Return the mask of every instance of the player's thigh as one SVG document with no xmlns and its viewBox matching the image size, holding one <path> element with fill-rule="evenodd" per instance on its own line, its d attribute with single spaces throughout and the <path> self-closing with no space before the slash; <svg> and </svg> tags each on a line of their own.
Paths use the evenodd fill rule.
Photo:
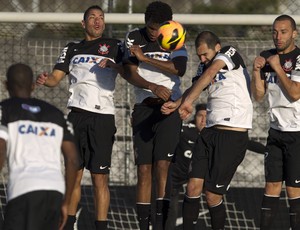
<svg viewBox="0 0 300 230">
<path fill-rule="evenodd" d="M 89 155 L 89 159 L 85 159 L 88 162 L 87 167 L 92 173 L 108 174 L 110 169 L 111 163 L 111 158 L 113 145 L 115 138 L 116 129 L 115 124 L 115 120 L 114 115 L 106 114 L 99 114 L 94 116 L 93 123 L 89 125 L 88 129 L 87 134 L 88 143 L 87 143 Z"/>
<path fill-rule="evenodd" d="M 167 116 L 163 115 L 161 115 L 161 119 L 156 124 L 154 128 L 155 132 L 154 143 L 154 161 L 163 160 L 171 161 L 174 157 L 176 148 L 179 142 L 181 126 L 182 126 L 182 121 L 180 118 L 178 111 L 176 110 L 171 114 Z"/>
<path fill-rule="evenodd" d="M 153 139 L 154 135 L 153 126 L 155 122 L 155 115 L 156 111 L 154 107 L 153 108 L 148 106 L 136 104 L 134 107 L 132 115 L 132 121 L 133 139 L 135 162 L 137 165 L 146 164 L 152 164 L 153 154 L 152 156 L 153 150 Z"/>
</svg>

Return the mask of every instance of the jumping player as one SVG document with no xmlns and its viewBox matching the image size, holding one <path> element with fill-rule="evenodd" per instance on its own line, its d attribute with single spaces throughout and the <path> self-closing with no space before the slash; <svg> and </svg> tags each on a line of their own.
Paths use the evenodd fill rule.
<svg viewBox="0 0 300 230">
<path fill-rule="evenodd" d="M 6 85 L 10 98 L 5 100 L 0 103 L 0 171 L 3 165 L 5 157 L 7 154 L 9 174 L 7 199 L 8 201 L 5 211 L 4 224 L 4 230 L 55 230 L 62 229 L 67 220 L 67 207 L 69 204 L 75 181 L 78 168 L 78 156 L 74 142 L 71 123 L 66 120 L 63 113 L 53 106 L 41 100 L 31 97 L 31 94 L 34 88 L 33 73 L 31 68 L 24 64 L 19 63 L 11 65 L 8 69 L 6 76 L 7 78 Z M 62 172 L 61 153 L 63 153 L 65 165 L 65 180 Z"/>
<path fill-rule="evenodd" d="M 209 31 L 203 31 L 197 37 L 195 41 L 196 52 L 201 62 L 198 69 L 198 78 L 190 88 L 186 91 L 181 99 L 174 102 L 166 102 L 161 110 L 166 114 L 173 111 L 179 106 L 179 114 L 182 119 L 187 119 L 191 114 L 193 110 L 193 103 L 204 89 L 208 89 L 207 110 L 207 123 L 206 127 L 199 136 L 193 153 L 186 194 L 184 199 L 183 210 L 183 229 L 190 230 L 194 229 L 198 219 L 200 195 L 204 190 L 211 218 L 212 229 L 217 230 L 224 229 L 226 218 L 225 206 L 223 202 L 223 196 L 227 191 L 232 178 L 237 168 L 244 158 L 248 143 L 248 129 L 252 129 L 252 122 L 253 108 L 250 96 L 250 78 L 243 60 L 237 50 L 231 46 L 221 47 L 221 43 L 218 37 L 213 33 Z"/>
<path fill-rule="evenodd" d="M 300 167 L 299 169 L 300 155 L 299 153 L 300 145 L 300 49 L 296 46 L 295 41 L 297 35 L 296 24 L 293 18 L 287 15 L 280 15 L 274 20 L 272 31 L 275 48 L 261 52 L 259 56 L 255 58 L 253 66 L 252 89 L 254 98 L 258 101 L 262 100 L 265 94 L 268 94 L 270 121 L 270 127 L 267 140 L 265 159 L 265 176 L 266 182 L 264 195 L 261 210 L 261 218 L 260 229 L 264 230 L 272 229 L 272 223 L 278 210 L 280 194 L 282 189 L 283 182 L 285 182 L 289 203 L 290 224 L 292 229 L 296 230 L 300 229 Z"/>
<path fill-rule="evenodd" d="M 170 115 L 163 115 L 160 110 L 161 106 L 165 101 L 172 100 L 176 100 L 181 96 L 180 85 L 180 79 L 184 74 L 186 70 L 187 58 L 187 52 L 185 47 L 179 50 L 173 52 L 162 50 L 157 43 L 158 31 L 161 23 L 172 19 L 172 8 L 167 4 L 160 1 L 153 1 L 147 7 L 145 13 L 145 27 L 131 31 L 126 35 L 126 50 L 127 54 L 123 64 L 125 73 L 126 80 L 130 83 L 134 85 L 136 100 L 133 111 L 132 116 L 133 137 L 135 153 L 135 162 L 137 166 L 137 176 L 138 174 L 136 205 L 140 229 L 144 230 L 149 228 L 150 213 L 151 205 L 152 175 L 154 175 L 156 183 L 156 212 L 154 229 L 159 230 L 163 228 L 169 202 L 165 197 L 165 189 L 169 165 L 174 155 L 176 146 L 179 140 L 181 124 L 181 120 L 178 113 L 174 113 Z"/>
<path fill-rule="evenodd" d="M 68 116 L 74 126 L 76 141 L 80 154 L 80 165 L 74 190 L 72 194 L 71 204 L 68 209 L 69 217 L 65 230 L 73 229 L 76 220 L 75 216 L 81 196 L 81 180 L 84 167 L 90 171 L 94 189 L 95 213 L 95 224 L 97 230 L 102 230 L 107 229 L 107 217 L 110 201 L 110 194 L 108 185 L 108 181 L 111 163 L 112 148 L 114 141 L 114 136 L 116 131 L 114 114 L 115 110 L 113 96 L 117 74 L 123 72 L 121 62 L 123 54 L 122 49 L 122 44 L 119 40 L 102 37 L 105 28 L 104 13 L 100 7 L 96 5 L 90 7 L 85 11 L 82 23 L 86 38 L 78 43 L 69 43 L 63 50 L 51 74 L 44 73 L 40 75 L 37 80 L 37 84 L 43 84 L 49 87 L 55 87 L 68 73 L 70 85 L 69 89 L 70 95 L 68 103 L 68 107 L 71 111 Z"/>
</svg>

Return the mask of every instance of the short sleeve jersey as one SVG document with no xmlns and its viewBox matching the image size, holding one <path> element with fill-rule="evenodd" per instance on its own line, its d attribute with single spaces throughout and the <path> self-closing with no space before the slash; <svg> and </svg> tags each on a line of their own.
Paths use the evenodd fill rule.
<svg viewBox="0 0 300 230">
<path fill-rule="evenodd" d="M 140 29 L 135 29 L 129 32 L 126 36 L 125 47 L 126 45 L 125 53 L 125 57 L 124 62 L 134 64 L 138 66 L 137 70 L 139 75 L 143 78 L 150 82 L 162 85 L 172 90 L 172 94 L 171 99 L 174 100 L 178 99 L 181 95 L 180 84 L 181 84 L 180 77 L 176 75 L 169 73 L 164 72 L 157 68 L 152 65 L 143 62 L 139 62 L 137 58 L 129 55 L 129 47 L 133 45 L 139 45 L 146 56 L 159 60 L 164 61 L 169 61 L 177 57 L 188 57 L 186 48 L 184 47 L 178 50 L 172 52 L 168 51 L 162 50 L 156 41 L 150 41 L 146 33 L 146 28 L 142 28 Z M 141 103 L 145 98 L 150 97 L 156 97 L 150 90 L 137 87 L 134 87 L 135 95 L 137 103 Z"/>
<path fill-rule="evenodd" d="M 275 72 L 267 63 L 262 70 L 262 76 L 266 83 L 267 87 L 268 100 L 269 104 L 270 126 L 271 127 L 277 130 L 284 131 L 300 131 L 300 100 L 294 101 L 290 100 L 286 94 L 281 90 L 280 83 Z M 300 50 L 297 46 L 292 52 L 285 54 L 279 54 L 280 61 L 282 68 L 286 74 L 288 78 L 296 82 L 300 82 Z M 278 52 L 274 49 L 263 51 L 260 55 L 266 59 L 272 55 L 278 54 L 276 53 Z"/>
<path fill-rule="evenodd" d="M 121 41 L 115 39 L 103 38 L 99 38 L 92 41 L 83 40 L 78 43 L 69 43 L 62 51 L 54 68 L 62 71 L 68 74 L 70 86 L 69 88 L 70 96 L 68 102 L 68 107 L 74 107 L 97 113 L 106 114 L 115 114 L 114 101 L 115 80 L 117 76 L 117 71 L 111 68 L 102 68 L 98 66 L 99 63 L 102 59 L 107 58 L 116 63 L 121 63 L 123 55 L 123 50 Z"/>
<path fill-rule="evenodd" d="M 251 129 L 252 127 L 253 107 L 250 94 L 250 77 L 242 58 L 236 49 L 231 46 L 226 46 L 221 49 L 212 60 L 211 63 L 216 60 L 221 60 L 226 63 L 225 67 L 218 72 L 211 83 L 207 87 L 208 92 L 207 109 L 207 118 L 206 127 L 211 127 L 215 125 L 222 125 L 231 127 Z M 193 80 L 194 81 L 198 79 L 211 64 L 205 65 L 200 62 L 196 76 Z"/>
<path fill-rule="evenodd" d="M 4 100 L 0 104 L 0 138 L 6 140 L 7 144 L 7 154 L 9 174 L 8 185 L 8 200 L 15 198 L 28 192 L 40 190 L 53 190 L 64 194 L 65 190 L 65 184 L 64 177 L 62 173 L 61 162 L 61 147 L 62 141 L 73 141 L 73 132 L 71 124 L 65 118 L 63 113 L 52 105 L 37 99 L 32 98 L 30 99 L 13 98 Z"/>
</svg>

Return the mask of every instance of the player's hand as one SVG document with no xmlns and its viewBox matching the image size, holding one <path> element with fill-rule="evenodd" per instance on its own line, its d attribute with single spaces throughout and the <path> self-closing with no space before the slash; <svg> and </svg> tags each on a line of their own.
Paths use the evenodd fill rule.
<svg viewBox="0 0 300 230">
<path fill-rule="evenodd" d="M 46 82 L 48 78 L 48 73 L 46 72 L 42 72 L 44 73 L 39 74 L 36 80 L 36 84 L 39 85 L 44 85 Z"/>
<path fill-rule="evenodd" d="M 268 57 L 267 61 L 274 70 L 276 70 L 276 68 L 280 67 L 281 69 L 280 59 L 278 54 L 274 55 L 273 55 L 269 57 Z"/>
<path fill-rule="evenodd" d="M 98 65 L 99 67 L 104 68 L 108 67 L 109 68 L 114 68 L 114 67 L 116 64 L 109 59 L 107 58 L 105 58 L 101 60 Z"/>
<path fill-rule="evenodd" d="M 67 221 L 67 216 L 68 218 L 67 211 L 67 205 L 65 201 L 61 207 L 61 214 L 59 226 L 59 230 L 63 230 L 64 227 Z"/>
<path fill-rule="evenodd" d="M 187 102 L 183 102 L 180 106 L 178 110 L 180 116 L 182 120 L 187 120 L 185 119 L 189 118 L 193 111 L 193 105 Z"/>
<path fill-rule="evenodd" d="M 130 50 L 130 54 L 136 57 L 139 61 L 143 61 L 145 57 L 145 56 L 140 46 L 138 45 L 133 45 L 128 49 Z"/>
<path fill-rule="evenodd" d="M 175 102 L 171 101 L 169 101 L 165 102 L 161 107 L 161 110 L 162 114 L 168 115 L 170 114 L 176 110 L 180 104 L 181 103 L 177 103 L 175 100 Z"/>
<path fill-rule="evenodd" d="M 259 56 L 255 58 L 253 66 L 253 71 L 259 71 L 264 67 L 266 63 L 266 59 L 260 56 Z"/>
<path fill-rule="evenodd" d="M 153 84 L 149 89 L 153 92 L 153 94 L 162 99 L 165 101 L 168 101 L 170 99 L 172 92 L 170 89 L 164 86 L 160 85 Z"/>
</svg>

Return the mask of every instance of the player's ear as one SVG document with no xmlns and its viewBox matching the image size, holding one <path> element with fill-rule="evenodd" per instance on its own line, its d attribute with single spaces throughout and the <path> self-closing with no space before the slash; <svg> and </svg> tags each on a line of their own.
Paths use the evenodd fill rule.
<svg viewBox="0 0 300 230">
<path fill-rule="evenodd" d="M 215 51 L 217 51 L 217 52 L 221 50 L 221 47 L 220 43 L 217 43 L 215 47 Z"/>
<path fill-rule="evenodd" d="M 297 35 L 297 30 L 294 30 L 292 36 L 293 39 L 295 39 Z"/>
<path fill-rule="evenodd" d="M 82 19 L 81 24 L 83 28 L 84 30 L 85 28 L 85 21 L 83 20 Z"/>
</svg>

